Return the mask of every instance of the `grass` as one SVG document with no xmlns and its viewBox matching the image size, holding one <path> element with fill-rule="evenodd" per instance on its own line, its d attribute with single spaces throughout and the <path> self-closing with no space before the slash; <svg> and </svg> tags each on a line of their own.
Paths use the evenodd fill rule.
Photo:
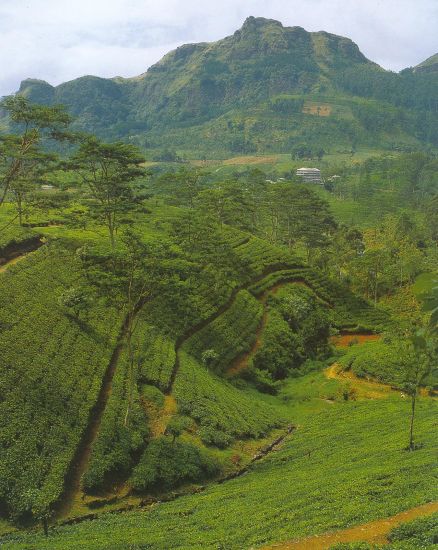
<svg viewBox="0 0 438 550">
<path fill-rule="evenodd" d="M 65 549 L 83 547 L 88 549 L 157 548 L 248 548 L 341 528 L 391 515 L 403 510 L 438 498 L 434 476 L 437 472 L 434 421 L 436 414 L 436 401 L 420 399 L 417 422 L 417 440 L 423 446 L 415 452 L 405 452 L 409 411 L 408 405 L 395 394 L 384 400 L 327 403 L 324 398 L 336 392 L 338 381 L 326 379 L 320 371 L 289 381 L 279 397 L 263 396 L 266 404 L 275 405 L 279 412 L 298 424 L 298 429 L 280 449 L 258 464 L 246 475 L 223 484 L 213 485 L 201 494 L 188 496 L 136 512 L 102 516 L 99 520 L 58 528 L 46 539 L 40 534 L 15 534 L 5 541 L 10 549 L 26 548 Z"/>
</svg>

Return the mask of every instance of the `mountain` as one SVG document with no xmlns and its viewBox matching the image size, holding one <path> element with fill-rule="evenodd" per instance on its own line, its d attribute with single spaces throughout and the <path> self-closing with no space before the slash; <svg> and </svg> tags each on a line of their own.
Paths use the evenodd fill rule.
<svg viewBox="0 0 438 550">
<path fill-rule="evenodd" d="M 186 44 L 169 53 L 139 77 L 106 79 L 93 76 L 85 76 L 55 87 L 43 81 L 31 79 L 22 82 L 19 92 L 37 102 L 65 104 L 76 118 L 75 127 L 102 135 L 110 139 L 123 138 L 150 149 L 173 148 L 203 152 L 229 152 L 288 151 L 300 142 L 327 148 L 334 146 L 347 147 L 376 144 L 389 148 L 418 146 L 422 143 L 438 143 L 436 124 L 438 75 L 430 71 L 407 70 L 399 74 L 386 71 L 366 58 L 350 39 L 324 32 L 308 32 L 300 27 L 284 27 L 280 22 L 268 19 L 249 17 L 233 35 L 212 43 Z"/>
<path fill-rule="evenodd" d="M 416 66 L 414 67 L 414 71 L 417 72 L 438 72 L 438 53 L 437 53 L 428 58 Z"/>
</svg>

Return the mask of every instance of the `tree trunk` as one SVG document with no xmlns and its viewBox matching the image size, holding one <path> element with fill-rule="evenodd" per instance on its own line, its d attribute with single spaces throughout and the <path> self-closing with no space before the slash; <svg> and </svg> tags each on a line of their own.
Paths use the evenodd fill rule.
<svg viewBox="0 0 438 550">
<path fill-rule="evenodd" d="M 378 290 L 378 286 L 377 271 L 376 273 L 375 283 L 374 296 L 374 306 L 377 307 Z"/>
<path fill-rule="evenodd" d="M 412 451 L 414 450 L 413 430 L 414 426 L 415 409 L 417 393 L 415 392 L 411 397 L 411 410 L 410 427 L 409 446 L 409 450 Z"/>
<path fill-rule="evenodd" d="M 43 526 L 44 535 L 47 537 L 48 535 L 48 522 L 46 517 L 45 516 L 42 520 Z"/>
<path fill-rule="evenodd" d="M 115 249 L 115 244 L 114 229 L 111 223 L 108 226 L 111 246 L 113 253 Z"/>
<path fill-rule="evenodd" d="M 132 346 L 132 325 L 133 319 L 131 318 L 134 314 L 133 312 L 129 314 L 130 316 L 129 324 L 127 336 L 128 360 L 128 386 L 127 391 L 128 395 L 127 404 L 127 408 L 124 420 L 124 426 L 127 427 L 128 426 L 129 416 L 132 404 L 133 382 L 133 378 L 134 356 Z"/>
<path fill-rule="evenodd" d="M 17 199 L 17 207 L 19 220 L 19 224 L 22 228 L 23 222 L 23 216 L 22 199 L 20 194 L 18 194 Z"/>
</svg>

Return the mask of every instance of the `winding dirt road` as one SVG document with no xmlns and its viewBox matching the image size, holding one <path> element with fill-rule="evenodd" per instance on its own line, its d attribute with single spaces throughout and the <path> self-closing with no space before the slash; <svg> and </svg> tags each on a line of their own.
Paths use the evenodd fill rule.
<svg viewBox="0 0 438 550">
<path fill-rule="evenodd" d="M 329 379 L 335 379 L 344 383 L 348 383 L 352 390 L 354 390 L 358 398 L 373 399 L 380 399 L 388 397 L 388 394 L 392 392 L 396 392 L 400 393 L 400 391 L 395 389 L 388 385 L 369 379 L 360 378 L 350 371 L 343 371 L 341 367 L 338 363 L 335 363 L 325 370 L 325 376 Z"/>
<path fill-rule="evenodd" d="M 438 511 L 438 502 L 431 502 L 397 514 L 393 516 L 374 521 L 337 531 L 309 537 L 288 542 L 279 543 L 266 547 L 265 550 L 275 549 L 286 550 L 326 550 L 337 544 L 342 543 L 367 542 L 373 544 L 384 544 L 388 543 L 387 537 L 391 530 L 402 523 L 411 521 L 417 518 L 430 515 Z"/>
</svg>

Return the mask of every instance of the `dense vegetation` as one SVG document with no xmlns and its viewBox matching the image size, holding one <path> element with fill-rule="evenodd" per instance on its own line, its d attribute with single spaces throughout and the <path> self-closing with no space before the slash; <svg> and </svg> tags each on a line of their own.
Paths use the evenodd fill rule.
<svg viewBox="0 0 438 550">
<path fill-rule="evenodd" d="M 436 410 L 434 403 L 423 401 L 420 408 L 422 449 L 412 454 L 402 450 L 405 439 L 405 420 L 399 398 L 331 404 L 320 400 L 331 393 L 330 383 L 319 374 L 290 381 L 284 389 L 282 410 L 304 424 L 276 453 L 256 466 L 246 475 L 222 484 L 215 485 L 199 495 L 186 496 L 175 501 L 139 511 L 104 515 L 98 520 L 60 528 L 43 541 L 43 535 L 11 536 L 7 541 L 11 548 L 24 548 L 31 543 L 41 544 L 46 548 L 76 548 L 80 543 L 92 548 L 122 548 L 128 544 L 140 546 L 147 544 L 157 548 L 166 548 L 169 544 L 197 548 L 212 548 L 220 545 L 232 548 L 252 547 L 328 531 L 386 516 L 436 498 L 436 491 L 433 479 L 436 463 L 433 449 L 435 437 L 433 424 Z"/>
<path fill-rule="evenodd" d="M 109 79 L 87 76 L 53 87 L 44 81 L 24 80 L 19 91 L 34 102 L 50 104 L 64 103 L 76 118 L 75 127 L 115 139 L 124 138 L 150 150 L 151 158 L 159 160 L 179 160 L 182 153 L 195 151 L 212 156 L 274 151 L 287 152 L 303 144 L 312 151 L 337 150 L 380 146 L 389 150 L 416 148 L 421 144 L 437 144 L 436 72 L 407 69 L 399 74 L 384 70 L 364 57 L 356 45 L 349 39 L 324 32 L 307 32 L 300 27 L 283 27 L 278 21 L 249 17 L 241 28 L 232 35 L 212 44 L 189 44 L 172 51 L 140 77 L 129 79 Z"/>
<path fill-rule="evenodd" d="M 364 58 L 352 41 L 331 35 L 283 27 L 275 21 L 250 18 L 238 33 L 207 48 L 205 44 L 180 47 L 136 81 L 86 78 L 54 88 L 42 82 L 26 82 L 20 94 L 1 102 L 10 126 L 0 137 L 0 531 L 42 525 L 47 537 L 43 544 L 39 534 L 9 534 L 4 540 L 9 547 L 116 548 L 127 546 L 246 547 L 352 525 L 433 500 L 434 434 L 438 305 L 434 281 L 437 267 L 438 205 L 432 91 L 434 72 L 414 70 L 391 76 Z M 206 151 L 270 151 L 270 141 L 288 157 L 273 157 L 256 170 L 245 157 L 237 164 L 215 161 L 183 162 L 175 149 L 197 143 L 201 134 Z M 172 498 L 176 490 L 186 496 L 146 511 L 104 516 L 97 521 L 49 531 L 50 522 Z M 316 157 L 326 179 L 321 186 L 306 184 L 296 178 L 295 169 L 307 156 Z M 393 532 L 393 544 L 407 537 L 427 541 L 434 526 L 426 522 Z M 393 154 L 368 154 L 355 161 L 356 146 L 371 143 L 393 149 Z M 346 146 L 350 160 L 342 162 L 324 149 L 328 143 Z M 110 143 L 76 130 L 92 128 L 94 133 L 109 135 Z M 129 134 L 141 148 L 114 139 Z M 77 117 L 74 121 L 56 102 L 62 100 Z M 155 152 L 156 163 L 145 164 L 145 153 Z M 159 151 L 171 135 L 172 150 Z M 419 132 L 424 115 L 433 122 Z M 299 121 L 300 136 L 289 128 Z M 409 151 L 426 144 L 422 152 Z"/>
<path fill-rule="evenodd" d="M 95 402 L 111 351 L 117 337 L 120 318 L 115 310 L 98 301 L 88 306 L 85 319 L 78 319 L 61 306 L 58 299 L 66 289 L 77 283 L 81 275 L 77 260 L 70 252 L 55 244 L 51 244 L 36 252 L 27 261 L 25 267 L 17 266 L 1 276 L 0 283 L 1 290 L 0 339 L 2 352 L 1 387 L 1 496 L 2 508 L 14 516 L 43 510 L 47 503 L 54 503 L 62 493 L 65 475 L 88 419 L 88 415 Z"/>
</svg>

